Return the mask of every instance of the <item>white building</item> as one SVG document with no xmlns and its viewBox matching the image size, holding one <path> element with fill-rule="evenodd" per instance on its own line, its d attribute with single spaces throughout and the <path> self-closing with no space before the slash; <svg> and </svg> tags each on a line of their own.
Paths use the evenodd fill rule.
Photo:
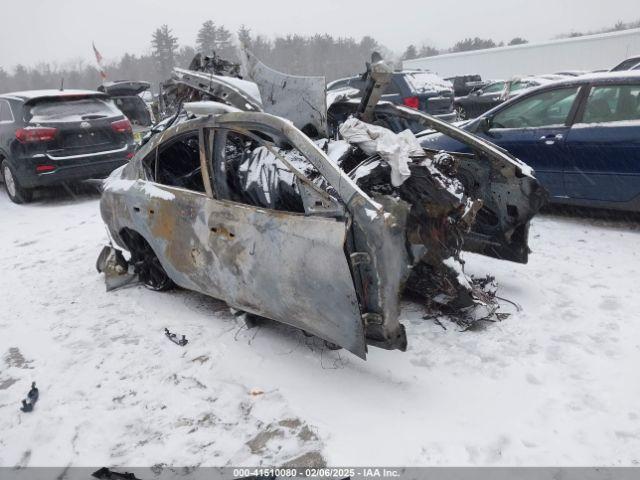
<svg viewBox="0 0 640 480">
<path fill-rule="evenodd" d="M 585 70 L 590 71 L 611 68 L 629 56 L 640 55 L 640 28 L 629 30 L 528 44 L 446 54 L 403 61 L 403 68 L 429 70 L 445 78 L 464 74 L 480 74 L 483 79 L 506 79 L 517 76 L 554 73 L 569 70 Z"/>
</svg>

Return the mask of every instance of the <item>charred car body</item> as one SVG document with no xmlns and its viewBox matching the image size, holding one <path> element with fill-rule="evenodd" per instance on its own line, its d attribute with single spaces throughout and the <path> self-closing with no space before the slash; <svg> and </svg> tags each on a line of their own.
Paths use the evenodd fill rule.
<svg viewBox="0 0 640 480">
<path fill-rule="evenodd" d="M 199 72 L 177 72 L 191 100 L 217 99 L 185 106 L 188 113 L 175 116 L 143 145 L 130 164 L 115 172 L 106 182 L 101 203 L 102 215 L 115 245 L 130 252 L 129 260 L 113 246 L 104 248 L 97 267 L 106 274 L 108 287 L 120 286 L 131 273 L 151 288 L 161 290 L 174 284 L 225 300 L 231 307 L 298 327 L 365 358 L 367 345 L 404 350 L 408 342 L 400 318 L 400 295 L 407 289 L 438 305 L 454 309 L 472 309 L 482 302 L 463 271 L 459 255 L 461 248 L 526 264 L 529 222 L 546 198 L 527 166 L 488 143 L 449 124 L 412 109 L 378 101 L 391 72 L 381 63 L 372 65 L 362 100 L 335 99 L 327 111 L 322 77 L 286 77 L 248 56 L 243 67 L 258 86 L 266 107 L 232 82 Z M 408 127 L 419 125 L 446 133 L 470 145 L 473 154 L 451 154 L 422 149 Z M 310 106 L 306 120 L 299 111 L 289 119 L 290 104 Z M 292 100 L 286 92 L 286 84 L 298 92 Z M 261 111 L 279 111 L 279 116 Z"/>
</svg>

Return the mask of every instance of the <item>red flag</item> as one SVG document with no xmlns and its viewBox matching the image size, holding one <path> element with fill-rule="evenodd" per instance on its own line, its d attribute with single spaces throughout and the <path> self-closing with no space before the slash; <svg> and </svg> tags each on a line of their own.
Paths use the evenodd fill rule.
<svg viewBox="0 0 640 480">
<path fill-rule="evenodd" d="M 101 77 L 103 81 L 106 80 L 107 76 L 104 70 L 102 63 L 103 58 L 99 51 L 97 49 L 94 42 L 92 42 L 93 50 L 95 55 L 96 61 L 99 67 L 99 72 Z"/>
</svg>

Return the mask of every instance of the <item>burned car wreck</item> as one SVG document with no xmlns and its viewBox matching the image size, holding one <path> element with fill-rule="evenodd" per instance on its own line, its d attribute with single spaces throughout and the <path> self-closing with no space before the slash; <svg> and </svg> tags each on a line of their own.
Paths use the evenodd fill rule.
<svg viewBox="0 0 640 480">
<path fill-rule="evenodd" d="M 98 269 L 106 274 L 108 289 L 135 279 L 158 291 L 176 285 L 224 300 L 232 308 L 292 325 L 365 359 L 368 345 L 405 351 L 408 341 L 400 317 L 400 298 L 407 291 L 446 311 L 462 311 L 472 319 L 474 309 L 487 303 L 477 286 L 464 273 L 460 255 L 462 249 L 521 263 L 528 262 L 528 225 L 547 197 L 528 167 L 495 146 L 453 126 L 409 108 L 378 102 L 387 69 L 382 63 L 370 65 L 370 82 L 363 99 L 334 98 L 327 109 L 325 91 L 318 94 L 316 77 L 295 77 L 290 80 L 247 55 L 244 68 L 258 87 L 261 98 L 238 87 L 238 82 L 203 71 L 177 71 L 176 89 L 188 103 L 151 135 L 129 164 L 115 171 L 105 183 L 100 209 L 113 243 L 98 258 Z M 453 154 L 423 149 L 413 131 L 435 129 L 470 145 L 474 154 Z M 290 113 L 293 103 L 308 106 L 307 113 Z M 295 87 L 296 94 L 287 93 L 287 85 Z M 120 249 L 130 252 L 127 260 Z"/>
</svg>

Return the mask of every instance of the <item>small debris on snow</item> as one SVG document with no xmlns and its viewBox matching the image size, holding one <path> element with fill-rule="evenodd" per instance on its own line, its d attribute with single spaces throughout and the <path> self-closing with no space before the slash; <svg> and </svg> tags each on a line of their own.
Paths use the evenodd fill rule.
<svg viewBox="0 0 640 480">
<path fill-rule="evenodd" d="M 38 400 L 39 396 L 39 391 L 36 387 L 34 382 L 33 382 L 30 390 L 27 395 L 27 399 L 22 400 L 22 404 L 21 411 L 25 412 L 29 412 L 33 411 L 35 405 Z"/>
<path fill-rule="evenodd" d="M 178 337 L 175 333 L 171 333 L 166 327 L 165 330 L 165 335 L 174 343 L 180 346 L 185 346 L 188 342 L 189 341 L 185 338 L 185 334 L 184 336 L 183 334 L 181 339 L 176 338 Z"/>
</svg>

